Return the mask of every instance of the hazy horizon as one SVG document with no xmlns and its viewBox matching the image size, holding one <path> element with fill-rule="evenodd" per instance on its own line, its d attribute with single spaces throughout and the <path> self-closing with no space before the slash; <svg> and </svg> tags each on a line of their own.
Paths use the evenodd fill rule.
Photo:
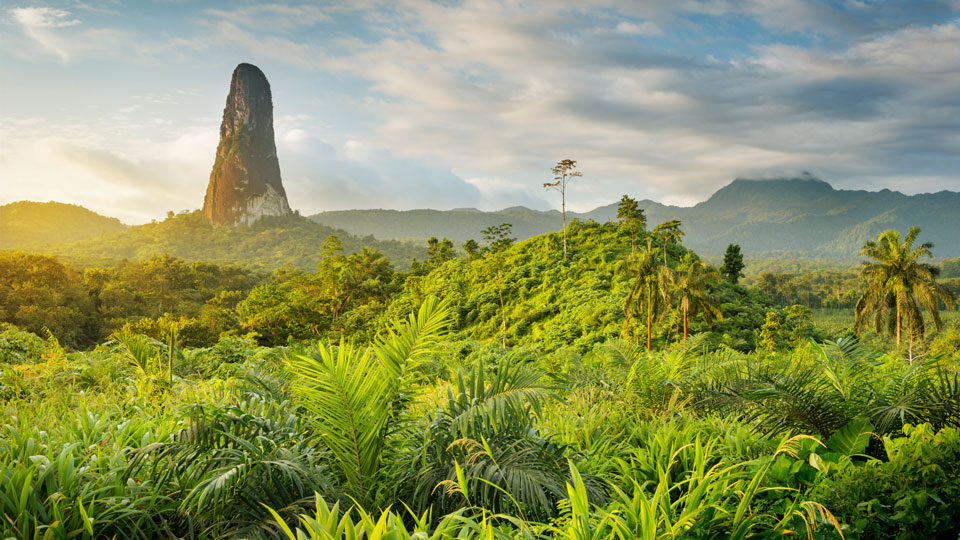
<svg viewBox="0 0 960 540">
<path fill-rule="evenodd" d="M 342 212 L 374 210 L 405 212 L 410 211 L 444 211 L 467 210 L 482 212 L 496 212 L 508 210 L 512 208 L 526 208 L 543 212 L 555 212 L 559 214 L 560 210 L 554 208 L 538 209 L 519 204 L 497 208 L 482 209 L 474 207 L 452 207 L 448 208 L 422 207 L 401 208 L 377 207 L 348 208 L 328 210 L 306 213 L 295 207 L 291 208 L 306 217 L 327 212 Z M 837 191 L 843 190 L 832 185 L 829 181 L 809 175 L 805 176 L 801 173 L 789 178 L 735 178 L 720 188 L 727 187 L 736 181 L 793 180 L 808 180 L 821 181 L 830 185 Z M 23 202 L 40 203 L 58 203 L 75 204 L 96 212 L 104 217 L 117 218 L 118 216 L 88 208 L 79 203 L 52 199 L 48 200 L 38 200 L 23 199 L 11 201 L 0 201 L 0 205 Z M 650 199 L 643 199 L 639 202 L 649 201 L 669 207 L 678 208 L 691 208 L 707 201 L 716 191 L 705 199 L 688 204 L 679 204 L 673 205 Z M 583 210 L 568 210 L 568 214 L 586 214 L 603 207 L 617 204 L 618 200 L 611 200 Z M 936 194 L 932 191 L 920 191 L 913 193 L 887 188 L 877 188 L 860 190 L 870 192 L 891 191 L 907 195 Z M 134 226 L 161 220 L 167 216 L 163 215 L 140 222 L 130 222 L 121 220 L 125 225 Z M 197 206 L 193 208 L 184 208 L 174 211 L 175 213 L 201 211 L 201 207 Z M 953 190 L 945 189 L 940 191 L 958 192 Z"/>
<path fill-rule="evenodd" d="M 518 5 L 474 2 L 440 5 L 428 2 L 255 3 L 137 4 L 54 2 L 5 4 L 0 13 L 2 92 L 0 103 L 0 203 L 29 200 L 75 203 L 133 225 L 164 217 L 166 212 L 200 208 L 213 161 L 231 70 L 242 61 L 260 66 L 272 85 L 280 166 L 291 206 L 304 214 L 354 208 L 477 208 L 491 211 L 519 205 L 541 210 L 560 207 L 558 197 L 541 189 L 558 159 L 576 159 L 584 175 L 568 193 L 568 208 L 583 212 L 614 201 L 623 193 L 672 205 L 693 206 L 736 178 L 795 176 L 804 169 L 839 189 L 894 190 L 909 194 L 960 188 L 960 1 L 939 2 L 845 3 L 793 2 L 669 2 Z"/>
</svg>

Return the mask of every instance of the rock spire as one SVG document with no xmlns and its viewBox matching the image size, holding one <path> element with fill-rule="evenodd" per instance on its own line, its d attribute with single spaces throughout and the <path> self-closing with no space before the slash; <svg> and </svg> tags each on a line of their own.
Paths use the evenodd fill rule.
<svg viewBox="0 0 960 540">
<path fill-rule="evenodd" d="M 290 214 L 291 210 L 282 184 L 274 137 L 272 96 L 270 86 L 263 72 L 253 64 L 240 63 L 234 71 L 220 129 L 220 140 L 204 201 L 203 214 L 211 222 L 224 225 L 250 224 L 264 216 L 277 216 Z"/>
</svg>

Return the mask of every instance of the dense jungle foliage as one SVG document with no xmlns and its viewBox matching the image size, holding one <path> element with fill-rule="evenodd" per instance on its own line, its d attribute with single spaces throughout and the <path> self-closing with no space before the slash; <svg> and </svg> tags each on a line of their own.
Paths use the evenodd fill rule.
<svg viewBox="0 0 960 540">
<path fill-rule="evenodd" d="M 314 246 L 319 262 L 311 272 L 291 266 L 268 272 L 164 256 L 81 270 L 46 256 L 8 252 L 0 259 L 0 406 L 4 411 L 0 448 L 0 538 L 734 538 L 786 536 L 801 538 L 953 538 L 960 532 L 960 328 L 941 269 L 924 263 L 916 235 L 879 237 L 872 254 L 904 262 L 882 267 L 907 271 L 909 295 L 880 291 L 873 302 L 860 302 L 878 281 L 857 277 L 857 296 L 838 324 L 823 324 L 822 307 L 794 304 L 709 266 L 683 247 L 678 224 L 646 229 L 629 211 L 618 223 L 570 222 L 566 263 L 559 233 L 514 242 L 509 226 L 490 227 L 460 252 L 447 240 L 430 239 L 423 256 L 402 272 L 377 249 L 347 250 L 336 236 Z M 924 298 L 936 292 L 935 314 L 910 298 Z"/>
</svg>

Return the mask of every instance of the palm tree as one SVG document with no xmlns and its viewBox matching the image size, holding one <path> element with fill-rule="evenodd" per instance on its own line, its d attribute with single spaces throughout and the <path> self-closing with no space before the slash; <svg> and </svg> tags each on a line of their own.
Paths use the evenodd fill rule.
<svg viewBox="0 0 960 540">
<path fill-rule="evenodd" d="M 858 254 L 867 257 L 860 274 L 867 283 L 866 289 L 855 307 L 855 329 L 858 333 L 868 325 L 868 316 L 872 314 L 876 331 L 880 332 L 885 322 L 888 333 L 895 334 L 898 348 L 901 342 L 901 330 L 907 323 L 912 335 L 922 337 L 925 331 L 921 309 L 926 309 L 931 315 L 938 331 L 943 327 L 939 312 L 939 302 L 943 301 L 947 306 L 951 306 L 955 299 L 953 293 L 936 282 L 940 268 L 918 261 L 923 256 L 932 257 L 933 244 L 929 242 L 913 247 L 921 228 L 915 226 L 910 228 L 902 243 L 898 231 L 888 230 L 880 234 L 876 241 L 867 241 Z"/>
<path fill-rule="evenodd" d="M 664 261 L 664 265 L 667 266 L 667 244 L 672 241 L 681 244 L 684 233 L 680 230 L 681 222 L 678 220 L 670 220 L 656 226 L 653 230 L 653 234 L 663 240 Z"/>
<path fill-rule="evenodd" d="M 633 282 L 625 300 L 624 311 L 626 318 L 625 324 L 627 328 L 634 313 L 646 312 L 647 350 L 651 350 L 652 326 L 654 319 L 663 313 L 667 296 L 666 284 L 670 279 L 669 275 L 670 271 L 665 265 L 659 264 L 649 238 L 647 247 L 638 253 L 629 255 L 623 265 L 628 273 L 633 278 Z"/>
<path fill-rule="evenodd" d="M 399 321 L 377 338 L 374 345 L 363 348 L 354 346 L 341 339 L 339 345 L 320 343 L 316 352 L 308 356 L 299 356 L 289 360 L 290 369 L 295 376 L 292 386 L 293 392 L 314 423 L 320 439 L 331 453 L 333 469 L 340 473 L 345 493 L 363 504 L 371 504 L 378 484 L 383 481 L 381 468 L 386 447 L 386 435 L 394 429 L 400 410 L 415 392 L 416 368 L 434 349 L 437 339 L 450 325 L 450 303 L 429 296 L 416 315 L 411 314 L 407 321 Z"/>
<path fill-rule="evenodd" d="M 679 308 L 683 314 L 683 340 L 685 344 L 687 337 L 687 325 L 688 315 L 693 316 L 702 312 L 707 323 L 712 324 L 713 320 L 722 320 L 722 314 L 709 295 L 709 288 L 720 280 L 720 276 L 715 268 L 705 265 L 702 261 L 693 259 L 692 255 L 687 254 L 682 261 L 670 284 L 670 288 L 675 298 L 679 300 Z"/>
<path fill-rule="evenodd" d="M 570 481 L 568 459 L 574 458 L 564 445 L 558 445 L 538 433 L 535 421 L 548 401 L 561 399 L 554 393 L 560 387 L 543 372 L 525 365 L 517 355 L 508 354 L 490 366 L 478 365 L 469 371 L 459 373 L 448 393 L 446 406 L 437 410 L 417 441 L 418 449 L 412 454 L 408 469 L 416 485 L 412 498 L 418 513 L 430 508 L 445 514 L 466 506 L 475 506 L 494 512 L 523 512 L 530 518 L 545 519 L 555 515 L 557 501 L 564 498 L 566 484 Z M 594 489 L 593 495 L 599 498 L 600 492 Z"/>
</svg>

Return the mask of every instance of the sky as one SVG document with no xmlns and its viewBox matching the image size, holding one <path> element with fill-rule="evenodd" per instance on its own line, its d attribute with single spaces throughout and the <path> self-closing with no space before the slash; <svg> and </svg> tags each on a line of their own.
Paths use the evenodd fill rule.
<svg viewBox="0 0 960 540">
<path fill-rule="evenodd" d="M 575 159 L 582 174 L 567 190 L 568 209 L 585 211 L 627 195 L 678 205 L 694 205 L 736 178 L 775 178 L 808 171 L 841 189 L 892 189 L 908 193 L 960 190 L 960 0 L 922 2 L 755 0 L 542 1 L 344 1 L 289 3 L 146 1 L 7 2 L 0 3 L 0 203 L 27 200 L 71 202 L 134 225 L 201 206 L 218 142 L 219 126 L 232 71 L 242 61 L 260 66 L 272 85 L 278 157 L 290 205 L 304 214 L 349 208 L 559 208 L 559 194 L 542 189 L 558 160 Z"/>
</svg>

